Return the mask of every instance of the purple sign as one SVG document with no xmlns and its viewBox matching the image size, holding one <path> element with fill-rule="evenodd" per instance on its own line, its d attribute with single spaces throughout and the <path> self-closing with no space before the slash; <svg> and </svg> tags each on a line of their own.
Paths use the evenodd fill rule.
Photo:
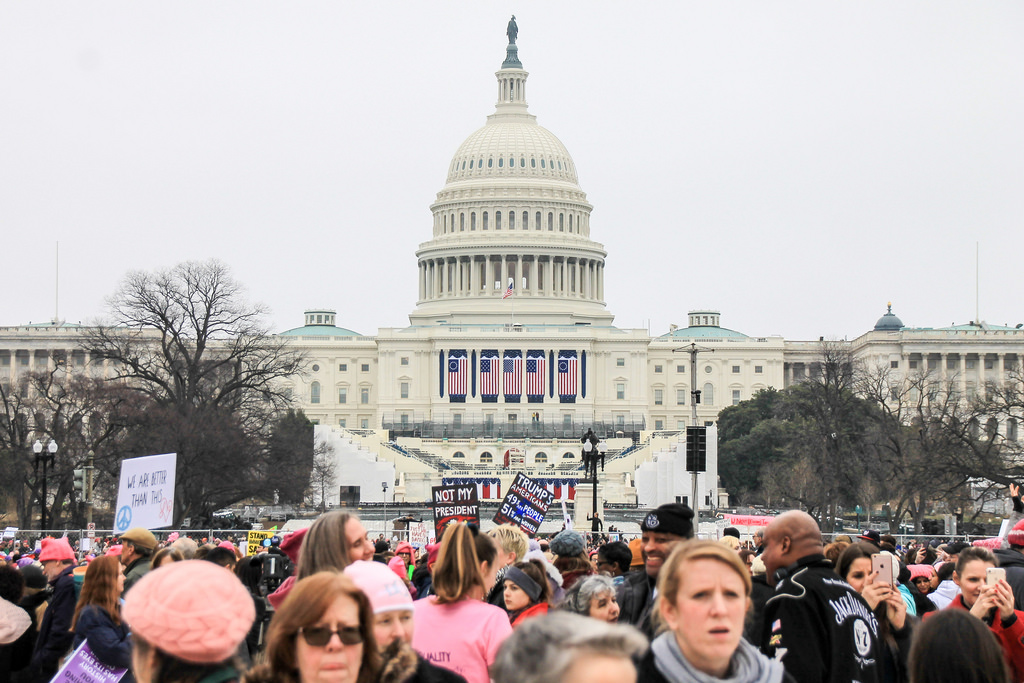
<svg viewBox="0 0 1024 683">
<path fill-rule="evenodd" d="M 80 647 L 73 653 L 51 681 L 51 683 L 117 683 L 126 673 L 128 669 L 109 666 L 101 662 L 88 647 L 87 641 L 84 641 Z"/>
</svg>

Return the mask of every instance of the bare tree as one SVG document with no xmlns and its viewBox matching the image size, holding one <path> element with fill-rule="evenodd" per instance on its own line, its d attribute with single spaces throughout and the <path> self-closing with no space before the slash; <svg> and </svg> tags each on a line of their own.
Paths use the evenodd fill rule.
<svg viewBox="0 0 1024 683">
<path fill-rule="evenodd" d="M 315 502 L 318 496 L 321 512 L 325 512 L 327 505 L 326 501 L 328 489 L 334 485 L 337 473 L 337 464 L 334 449 L 329 443 L 322 441 L 317 443 L 314 449 L 313 465 L 310 475 L 310 491 Z"/>
<path fill-rule="evenodd" d="M 81 344 L 91 355 L 112 361 L 113 381 L 121 382 L 148 400 L 147 416 L 139 422 L 147 431 L 137 442 L 141 448 L 178 453 L 175 505 L 175 523 L 187 516 L 199 517 L 257 491 L 261 473 L 260 452 L 272 414 L 289 404 L 284 381 L 302 372 L 306 361 L 283 339 L 273 336 L 263 321 L 264 307 L 245 301 L 242 286 L 233 279 L 224 263 L 213 261 L 183 263 L 155 273 L 137 271 L 129 273 L 108 303 L 109 321 L 84 331 Z"/>
</svg>

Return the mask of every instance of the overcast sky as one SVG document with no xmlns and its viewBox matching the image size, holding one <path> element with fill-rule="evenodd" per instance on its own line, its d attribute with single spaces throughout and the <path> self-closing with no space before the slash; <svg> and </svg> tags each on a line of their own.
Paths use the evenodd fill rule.
<svg viewBox="0 0 1024 683">
<path fill-rule="evenodd" d="M 791 339 L 852 338 L 871 328 L 889 300 L 908 326 L 941 326 L 975 319 L 975 244 L 980 243 L 980 318 L 997 324 L 1024 322 L 1024 3 L 1018 2 L 470 2 L 58 2 L 0 2 L 0 213 L 5 290 L 0 326 L 46 321 L 54 316 L 54 250 L 60 242 L 60 317 L 77 322 L 95 320 L 125 272 L 214 257 L 228 263 L 253 299 L 269 305 L 276 331 L 301 325 L 305 307 L 335 307 L 339 324 L 365 334 L 407 323 L 417 295 L 415 249 L 432 234 L 430 208 L 457 147 L 492 114 L 509 15 L 516 13 L 530 111 L 568 147 L 593 208 L 592 237 L 608 249 L 605 295 L 618 325 L 663 333 L 693 308 L 719 308 L 723 325 L 753 335 L 779 334 Z"/>
</svg>

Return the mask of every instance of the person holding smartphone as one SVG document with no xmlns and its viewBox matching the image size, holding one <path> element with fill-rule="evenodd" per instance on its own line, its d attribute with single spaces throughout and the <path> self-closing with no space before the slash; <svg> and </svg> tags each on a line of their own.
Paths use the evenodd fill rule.
<svg viewBox="0 0 1024 683">
<path fill-rule="evenodd" d="M 971 547 L 960 551 L 953 577 L 961 592 L 946 609 L 957 609 L 966 610 L 973 616 L 983 621 L 998 639 L 1015 681 L 1024 680 L 1024 613 L 1015 609 L 1013 593 L 1003 574 L 988 570 L 997 568 L 998 562 L 992 551 L 982 547 Z M 926 614 L 926 619 L 935 613 Z"/>
<path fill-rule="evenodd" d="M 904 683 L 909 680 L 908 658 L 911 642 L 913 619 L 908 616 L 905 602 L 895 583 L 898 575 L 898 562 L 894 556 L 879 552 L 875 546 L 867 543 L 854 543 L 842 552 L 836 566 L 836 572 L 861 595 L 876 616 L 879 626 L 878 640 L 882 644 L 881 681 L 885 682 Z"/>
</svg>

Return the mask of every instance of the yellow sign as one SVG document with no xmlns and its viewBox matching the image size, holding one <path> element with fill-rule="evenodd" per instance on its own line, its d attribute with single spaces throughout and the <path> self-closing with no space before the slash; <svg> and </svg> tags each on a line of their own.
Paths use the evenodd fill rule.
<svg viewBox="0 0 1024 683">
<path fill-rule="evenodd" d="M 247 537 L 247 556 L 255 555 L 264 549 L 262 544 L 265 539 L 270 539 L 275 535 L 276 531 L 249 531 Z"/>
</svg>

